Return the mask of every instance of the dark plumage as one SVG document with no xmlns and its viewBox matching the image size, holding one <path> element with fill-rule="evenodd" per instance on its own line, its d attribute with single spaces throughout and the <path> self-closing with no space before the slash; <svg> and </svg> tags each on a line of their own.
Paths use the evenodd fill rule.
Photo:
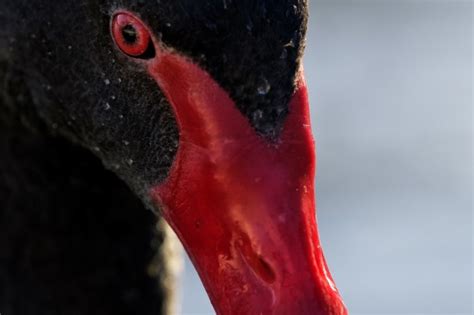
<svg viewBox="0 0 474 315">
<path fill-rule="evenodd" d="M 169 236 L 154 214 L 144 208 L 149 201 L 143 191 L 166 178 L 179 143 L 178 129 L 171 107 L 148 74 L 125 56 L 115 47 L 109 31 L 111 15 L 117 7 L 136 12 L 169 47 L 187 56 L 207 70 L 229 94 L 257 132 L 270 140 L 275 139 L 288 112 L 288 102 L 295 89 L 295 75 L 302 52 L 306 21 L 306 4 L 304 0 L 223 0 L 207 1 L 185 0 L 120 0 L 92 1 L 3 0 L 0 4 L 0 140 L 0 313 L 10 315 L 44 314 L 160 314 L 169 309 L 171 295 L 169 281 L 172 276 L 163 256 L 163 240 Z"/>
</svg>

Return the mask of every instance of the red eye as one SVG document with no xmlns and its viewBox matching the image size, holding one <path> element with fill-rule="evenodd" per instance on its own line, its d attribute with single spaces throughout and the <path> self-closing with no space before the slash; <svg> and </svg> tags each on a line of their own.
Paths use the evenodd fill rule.
<svg viewBox="0 0 474 315">
<path fill-rule="evenodd" d="M 117 13 L 112 20 L 112 35 L 117 46 L 126 54 L 135 57 L 142 57 L 152 49 L 150 35 L 147 29 L 139 19 L 128 13 Z"/>
</svg>

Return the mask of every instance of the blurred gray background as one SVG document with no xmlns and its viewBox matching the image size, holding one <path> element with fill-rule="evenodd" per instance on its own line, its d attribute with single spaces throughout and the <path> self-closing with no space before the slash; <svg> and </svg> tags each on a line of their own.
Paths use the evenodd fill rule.
<svg viewBox="0 0 474 315">
<path fill-rule="evenodd" d="M 470 314 L 472 310 L 472 198 L 472 6 L 472 1 L 366 0 L 312 0 L 305 64 L 305 70 L 310 92 L 313 128 L 316 137 L 318 154 L 317 188 L 318 216 L 321 237 L 330 268 L 351 314 Z M 182 314 L 215 314 L 193 268 L 187 261 L 182 294 Z"/>
</svg>

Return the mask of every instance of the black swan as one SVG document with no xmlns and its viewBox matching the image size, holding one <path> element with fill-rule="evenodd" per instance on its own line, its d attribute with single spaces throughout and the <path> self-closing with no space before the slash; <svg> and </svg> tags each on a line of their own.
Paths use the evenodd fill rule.
<svg viewBox="0 0 474 315">
<path fill-rule="evenodd" d="M 307 0 L 223 0 L 207 1 L 185 0 L 82 0 L 78 1 L 4 0 L 0 3 L 0 280 L 0 311 L 1 315 L 74 314 L 172 314 L 174 284 L 171 237 L 163 217 L 175 231 L 195 265 L 217 314 L 347 314 L 325 263 L 317 234 L 313 185 L 315 167 L 314 146 L 311 133 L 306 90 L 301 65 L 307 18 Z"/>
</svg>

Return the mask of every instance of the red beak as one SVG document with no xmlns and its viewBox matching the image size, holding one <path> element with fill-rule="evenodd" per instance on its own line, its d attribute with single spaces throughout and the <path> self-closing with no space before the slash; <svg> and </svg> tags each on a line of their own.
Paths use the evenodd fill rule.
<svg viewBox="0 0 474 315">
<path fill-rule="evenodd" d="M 307 92 L 302 73 L 299 74 L 298 86 L 289 106 L 289 113 L 278 141 L 272 144 L 257 134 L 226 93 L 206 72 L 184 57 L 160 48 L 155 58 L 147 62 L 148 70 L 165 94 L 174 110 L 180 132 L 180 142 L 176 159 L 167 180 L 150 191 L 154 203 L 162 209 L 162 213 L 182 241 L 200 276 L 218 314 L 286 314 L 290 315 L 317 314 L 347 314 L 346 310 L 327 268 L 319 241 L 315 217 L 314 181 L 315 167 L 314 143 L 310 126 Z"/>
</svg>

